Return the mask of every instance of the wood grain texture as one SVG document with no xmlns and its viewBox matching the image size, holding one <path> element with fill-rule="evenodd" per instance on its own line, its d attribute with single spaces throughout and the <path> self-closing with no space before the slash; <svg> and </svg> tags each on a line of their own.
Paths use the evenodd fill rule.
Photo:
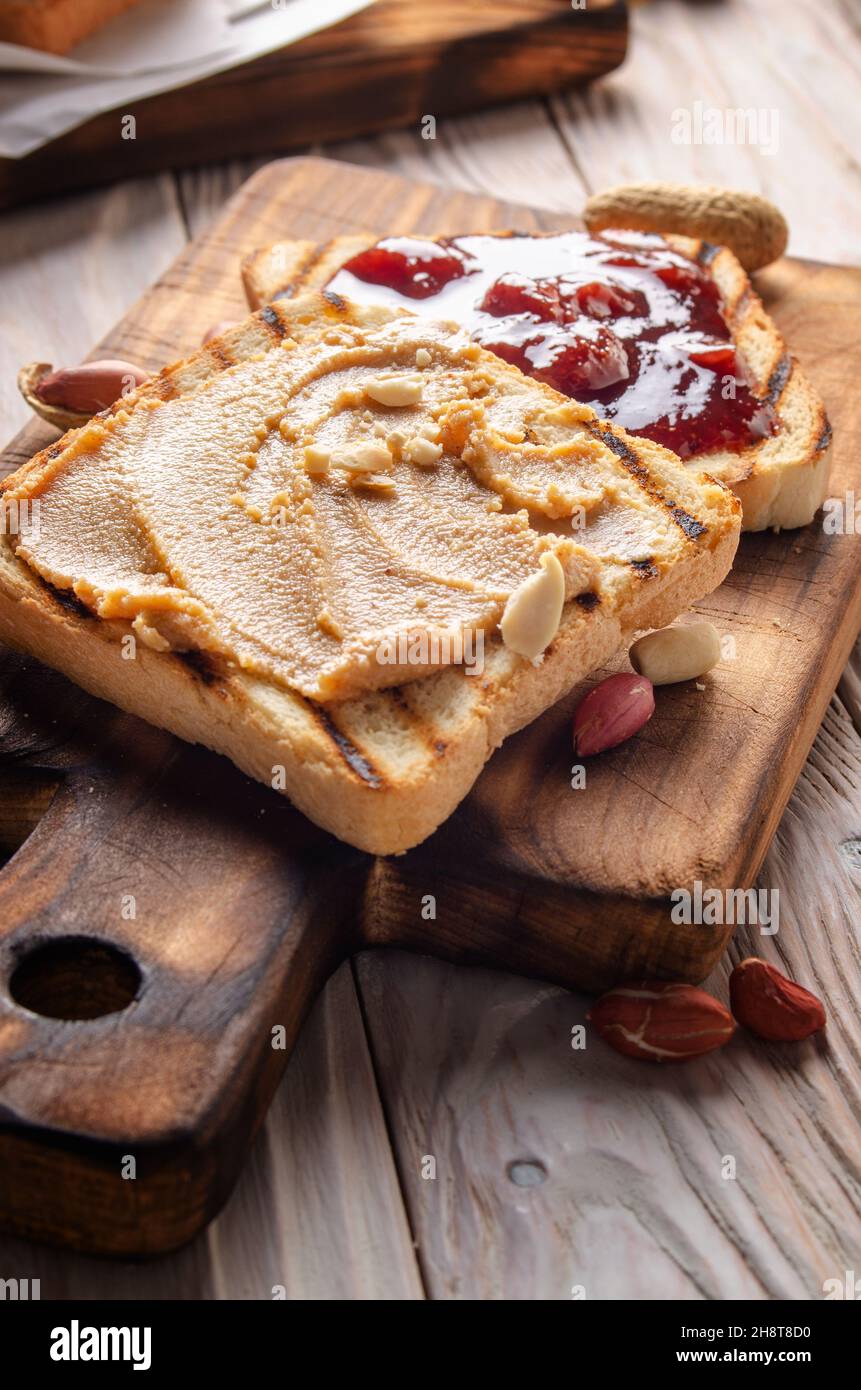
<svg viewBox="0 0 861 1390">
<path fill-rule="evenodd" d="M 824 1281 L 856 1268 L 861 1231 L 861 1159 L 856 1138 L 861 1099 L 858 926 L 861 918 L 861 742 L 843 701 L 835 697 L 767 857 L 759 883 L 780 894 L 781 926 L 775 937 L 740 927 L 727 959 L 705 985 L 726 1002 L 728 968 L 748 954 L 764 957 L 828 1001 L 828 1032 L 801 1045 L 766 1045 L 741 1031 L 724 1051 L 681 1067 L 653 1068 L 629 1063 L 587 1032 L 585 1050 L 572 1049 L 572 1029 L 584 1023 L 589 1001 L 581 996 L 481 969 L 465 970 L 395 952 L 364 954 L 358 963 L 365 1010 L 429 1297 L 440 1299 L 565 1300 L 580 1285 L 587 1299 L 822 1299 Z M 435 1178 L 426 1178 L 428 1155 L 435 1159 Z"/>
<path fill-rule="evenodd" d="M 187 240 L 174 183 L 167 175 L 144 181 L 131 181 L 119 188 L 44 205 L 37 214 L 21 210 L 5 213 L 0 236 L 0 301 L 2 308 L 4 357 L 0 388 L 0 416 L 5 439 L 33 418 L 16 387 L 17 368 L 28 361 L 46 361 L 61 365 L 79 361 L 173 260 Z"/>
<path fill-rule="evenodd" d="M 337 970 L 313 1009 L 230 1203 L 209 1227 L 179 1253 L 141 1263 L 99 1260 L 6 1236 L 0 1238 L 0 1267 L 4 1277 L 40 1280 L 43 1299 L 297 1299 L 402 1300 L 422 1298 L 423 1289 L 361 1021 L 349 964 Z"/>
<path fill-rule="evenodd" d="M 802 533 L 750 537 L 728 583 L 702 607 L 737 642 L 738 654 L 704 691 L 667 690 L 647 736 L 590 768 L 587 794 L 568 787 L 570 699 L 506 744 L 456 815 L 425 845 L 398 860 L 373 862 L 318 832 L 274 795 L 240 777 L 230 766 L 102 706 L 26 662 L 10 659 L 5 696 L 7 762 L 61 776 L 61 786 L 38 828 L 0 877 L 6 978 L 23 952 L 54 935 L 85 936 L 126 949 L 144 974 L 133 1008 L 69 1028 L 0 1000 L 3 1019 L 3 1190 L 15 1193 L 2 1218 L 18 1232 L 116 1252 L 161 1251 L 188 1239 L 219 1208 L 231 1186 L 312 999 L 335 963 L 364 942 L 409 945 L 458 960 L 483 961 L 590 989 L 642 971 L 700 979 L 718 958 L 730 929 L 672 927 L 665 894 L 698 878 L 724 887 L 751 883 L 861 618 L 853 537 L 824 538 L 815 525 Z M 110 336 L 108 351 L 149 364 L 167 341 L 183 352 L 234 299 L 238 262 L 250 246 L 276 235 L 325 237 L 350 227 L 450 231 L 492 226 L 558 225 L 544 215 L 318 161 L 291 161 L 262 170 Z M 847 389 L 852 336 L 839 326 L 860 291 L 852 273 L 791 263 L 768 285 L 774 312 L 796 312 L 798 341 L 826 373 L 838 414 L 837 488 L 853 482 L 858 424 Z M 129 1152 L 139 1158 L 138 1179 L 123 1181 L 119 1161 Z M 424 922 L 420 903 L 427 892 L 438 896 L 436 920 Z M 842 350 L 821 361 L 824 325 Z M 32 449 L 30 431 L 8 454 L 9 465 Z M 284 1026 L 286 1050 L 272 1051 L 269 1032 Z M 118 909 L 130 894 L 138 907 L 131 922 Z M 60 1081 L 72 1068 L 80 1075 L 72 1096 Z"/>
<path fill-rule="evenodd" d="M 601 75 L 624 61 L 627 38 L 627 11 L 623 0 L 591 0 L 587 8 L 573 8 L 568 0 L 486 0 L 480 5 L 454 0 L 419 6 L 407 0 L 378 0 L 366 9 L 283 50 L 200 82 L 134 103 L 140 138 L 126 141 L 119 135 L 123 108 L 96 117 L 21 160 L 0 159 L 0 207 L 56 191 L 210 159 L 214 147 L 224 156 L 296 149 L 313 140 L 327 140 L 419 122 L 425 114 L 442 115 L 556 90 Z"/>
<path fill-rule="evenodd" d="M 233 768 L 91 700 L 32 663 L 9 658 L 3 672 L 4 762 L 57 773 L 62 785 L 36 830 L 0 876 L 0 956 L 5 987 L 0 1004 L 0 1128 L 0 1188 L 6 1195 L 6 1222 L 20 1235 L 50 1238 L 62 1232 L 70 1244 L 136 1254 L 168 1249 L 188 1239 L 219 1207 L 234 1181 L 311 1001 L 334 966 L 349 950 L 355 902 L 364 878 L 363 857 L 354 851 L 332 853 L 332 846 L 282 799 L 236 775 Z M 15 1003 L 15 973 L 22 956 L 47 943 L 84 937 L 127 952 L 143 975 L 133 1006 L 76 1024 L 23 1009 Z M 63 1183 L 51 1181 L 59 1143 L 65 1146 Z M 126 1181 L 121 1170 L 126 1154 L 136 1158 L 137 1177 Z M 283 1026 L 283 1050 L 273 1048 L 272 1029 Z M 90 969 L 84 961 L 78 988 L 83 989 Z"/>
<path fill-rule="evenodd" d="M 566 213 L 577 218 L 590 190 L 578 171 L 564 142 L 548 117 L 546 105 L 533 100 L 438 121 L 435 140 L 424 140 L 412 130 L 396 131 L 368 139 L 341 142 L 324 151 L 338 159 L 394 173 L 416 180 L 520 204 L 534 188 L 541 190 L 535 201 L 544 211 Z"/>
<path fill-rule="evenodd" d="M 833 702 L 759 875 L 762 888 L 780 885 L 785 923 L 777 944 L 740 929 L 730 951 L 733 960 L 752 952 L 767 957 L 821 993 L 832 1018 L 828 1049 L 810 1048 L 807 1056 L 737 1040 L 729 1085 L 704 1062 L 653 1077 L 592 1057 L 605 1082 L 588 1086 L 569 1046 L 569 1029 L 585 1012 L 584 1002 L 540 984 L 386 951 L 360 957 L 363 999 L 430 1297 L 541 1299 L 569 1298 L 571 1283 L 584 1283 L 590 1298 L 822 1298 L 822 1280 L 858 1267 L 860 1193 L 856 1142 L 861 1044 L 858 967 L 861 878 L 861 646 L 857 646 L 840 683 L 839 699 L 854 721 L 854 733 Z M 642 176 L 714 180 L 769 193 L 791 216 L 792 247 L 823 260 L 856 262 L 861 180 L 846 138 L 857 128 L 858 18 L 853 6 L 827 0 L 813 8 L 752 0 L 693 5 L 684 0 L 655 0 L 632 7 L 630 55 L 624 69 L 579 95 L 550 101 L 555 127 L 520 108 L 442 124 L 435 148 L 405 133 L 337 146 L 335 153 L 383 169 L 488 192 L 506 175 L 505 144 L 512 132 L 513 160 L 531 140 L 535 202 L 576 213 L 586 192 Z M 673 146 L 667 139 L 670 110 L 699 98 L 716 98 L 711 46 L 717 24 L 733 53 L 721 59 L 720 96 L 731 107 L 757 106 L 762 66 L 777 83 L 780 110 L 806 105 L 827 86 L 830 126 L 811 111 L 776 176 L 768 157 L 751 160 L 747 149 Z M 547 1163 L 548 1181 L 528 1190 L 511 1185 L 506 1166 L 522 1157 Z M 718 1183 L 714 1155 L 743 1154 L 739 1181 Z M 419 1178 L 418 1152 L 437 1155 L 438 1181 Z M 568 176 L 558 177 L 559 138 L 571 160 Z M 808 65 L 825 61 L 828 76 L 811 85 Z M 723 993 L 725 969 L 705 983 Z M 765 48 L 749 37 L 768 26 Z M 714 1096 L 721 1096 L 719 1122 L 711 1117 Z M 810 197 L 810 178 L 825 196 Z M 656 1103 L 639 1102 L 644 1087 Z"/>
<path fill-rule="evenodd" d="M 424 1259 L 432 1235 L 420 1219 L 414 1228 L 432 1297 L 481 1297 L 498 1275 L 513 1298 L 553 1298 L 568 1270 L 562 1234 L 582 1224 L 584 1210 L 560 1188 L 549 1202 L 546 1187 L 521 1193 L 515 1258 L 503 1268 L 494 1251 L 503 1233 L 499 1209 L 472 1205 L 473 1186 L 506 1154 L 524 1154 L 517 1140 L 520 1112 L 528 1118 L 538 1103 L 559 1146 L 571 1152 L 589 1115 L 566 1073 L 550 1082 L 559 1039 L 551 1029 L 535 1035 L 501 1025 L 495 1092 L 503 1097 L 494 1154 L 457 1133 L 465 1108 L 447 1109 L 455 1076 L 461 1095 L 481 1094 L 487 1062 L 481 1050 L 465 1053 L 473 1028 L 499 1004 L 500 974 L 428 962 L 388 950 L 361 959 L 374 967 L 374 990 L 364 990 L 363 1007 L 373 1029 L 397 1029 L 398 1072 L 379 1072 L 394 1139 L 401 1128 L 413 1138 L 409 1157 L 455 1144 L 459 1161 L 448 1207 L 453 1226 L 438 1259 Z M 264 1128 L 281 1146 L 284 1121 L 298 1150 L 296 1165 L 281 1169 L 275 1185 L 254 1152 L 235 1193 L 244 1219 L 229 1222 L 232 1206 L 184 1251 L 145 1266 L 98 1261 L 0 1236 L 0 1276 L 43 1277 L 43 1296 L 204 1297 L 254 1290 L 274 1231 L 293 1259 L 292 1297 L 302 1297 L 303 1269 L 313 1273 L 315 1291 L 341 1289 L 348 1260 L 353 1287 L 385 1296 L 364 1241 L 328 1221 L 326 1194 L 310 1209 L 303 1187 L 301 1238 L 295 1212 L 300 1172 L 336 1173 L 344 1189 L 343 1220 L 376 1190 L 375 1230 L 381 1233 L 392 1210 L 385 1168 L 363 1166 L 340 1128 L 319 1123 L 321 1104 L 339 1114 L 338 1073 L 326 1071 L 327 1032 L 315 1023 L 344 972 L 338 972 L 306 1026 Z M 538 103 L 440 122 L 435 143 L 406 132 L 336 146 L 337 156 L 471 191 L 526 197 L 506 158 L 507 144 L 536 204 L 577 212 L 581 190 L 662 172 L 688 176 L 690 153 L 709 160 L 702 174 L 763 189 L 769 162 L 747 165 L 745 150 L 674 150 L 666 168 L 665 125 L 650 132 L 651 57 L 672 46 L 660 93 L 668 107 L 687 99 L 701 56 L 700 38 L 731 3 L 736 22 L 758 23 L 764 0 L 696 5 L 657 0 L 634 8 L 632 48 L 623 76 L 633 100 L 617 124 L 612 102 L 565 103 L 564 142 Z M 726 1206 L 715 1210 L 711 1185 L 692 1193 L 702 1209 L 691 1231 L 674 1218 L 680 1182 L 676 1154 L 687 1131 L 685 1104 L 639 1110 L 634 1143 L 658 1155 L 648 1172 L 651 1205 L 632 1212 L 617 1242 L 617 1188 L 594 1181 L 591 1225 L 599 1234 L 582 1252 L 587 1286 L 592 1268 L 606 1270 L 613 1297 L 669 1297 L 681 1282 L 692 1298 L 702 1297 L 701 1266 L 709 1266 L 712 1289 L 740 1292 L 739 1270 L 787 1267 L 799 1245 L 821 1251 L 823 1226 L 830 1245 L 822 1258 L 857 1269 L 858 1175 L 850 1168 L 843 1187 L 846 1240 L 831 1241 L 832 1217 L 816 1193 L 795 1189 L 793 1168 L 834 1167 L 834 1131 L 843 1152 L 856 1146 L 858 1094 L 842 1083 L 846 1063 L 828 1053 L 816 1068 L 836 1068 L 842 1085 L 815 1094 L 816 1111 L 781 1113 L 746 1146 L 747 1167 L 757 1173 L 779 1141 L 779 1184 L 771 1194 L 762 1181 L 750 1189 L 744 1228 Z M 804 139 L 786 185 L 771 188 L 780 203 L 793 198 L 793 247 L 826 260 L 856 260 L 854 229 L 861 214 L 860 182 L 842 136 L 854 128 L 858 64 L 857 11 L 843 0 L 823 0 L 814 8 L 782 5 L 766 61 L 782 82 L 781 102 L 793 103 L 823 36 L 838 33 L 840 58 L 817 85 L 817 101 L 827 100 L 836 113 L 837 138 Z M 43 276 L 22 256 L 15 268 L 22 296 L 13 302 L 4 284 L 3 311 L 19 301 L 22 314 L 5 314 L 0 346 L 5 429 L 11 432 L 14 370 L 21 358 L 13 334 L 32 327 L 38 335 L 34 356 L 71 360 L 64 335 L 81 330 L 80 353 L 135 295 L 127 270 L 98 232 L 146 182 L 20 213 L 21 236 L 39 246 L 45 220 L 54 219 L 55 269 Z M 780 946 L 804 982 L 821 981 L 833 962 L 830 908 L 836 903 L 840 950 L 857 956 L 861 811 L 852 781 L 829 762 L 831 743 L 822 762 L 809 758 L 760 876 L 769 887 L 778 856 L 782 888 L 795 909 Z M 728 1149 L 761 1095 L 787 1085 L 791 1061 L 762 1050 L 751 1083 L 728 1098 L 721 1124 Z M 236 172 L 214 166 L 181 177 L 183 202 L 192 227 L 210 219 L 219 185 L 232 192 Z M 838 1016 L 844 1048 L 861 1051 L 861 1027 L 851 971 L 840 961 L 825 1003 Z M 753 44 L 739 43 L 721 81 L 730 105 L 755 104 L 761 57 Z M 523 1017 L 549 993 L 546 986 L 513 976 L 505 981 L 509 1020 Z M 854 714 L 855 749 L 861 748 L 861 650 L 857 649 L 840 684 L 840 698 Z M 624 1129 L 631 1103 L 630 1087 L 613 1087 L 596 1100 L 608 1130 Z M 815 160 L 814 176 L 838 183 L 850 213 L 833 218 L 829 199 L 806 198 L 804 174 Z M 176 215 L 167 204 L 141 220 L 150 243 L 173 246 Z M 428 1114 L 413 1077 L 443 1059 L 448 1069 L 437 1081 L 438 1102 Z M 430 1032 L 416 1027 L 429 986 L 453 1002 L 443 1021 L 434 1013 Z M 684 1069 L 661 1074 L 665 1089 L 684 1097 L 702 1083 Z M 69 295 L 81 273 L 88 287 L 71 317 L 57 311 L 57 284 Z M 73 242 L 76 272 L 67 278 L 62 219 L 83 229 Z M 351 1055 L 365 1046 L 359 1023 L 336 1043 Z M 297 1109 L 298 1069 L 318 1099 Z M 383 1262 L 415 1261 L 393 1241 L 383 1249 Z M 595 151 L 583 174 L 575 165 L 581 139 Z M 77 210 L 84 207 L 95 231 L 91 245 Z M 764 950 L 740 934 L 732 951 Z M 95 312 L 104 318 L 88 332 L 80 315 Z M 371 1115 L 377 1103 L 374 1093 L 356 1099 Z M 348 1078 L 354 1092 L 365 1071 L 355 1067 Z M 338 997 L 339 1020 L 355 1018 Z M 622 86 L 622 74 L 592 91 Z M 480 1225 L 479 1260 L 472 1233 Z"/>
<path fill-rule="evenodd" d="M 551 98 L 551 109 L 574 163 L 592 191 L 645 178 L 749 188 L 774 200 L 789 220 L 792 254 L 857 265 L 857 227 L 861 205 L 858 152 L 859 122 L 855 97 L 860 79 L 857 8 L 836 3 L 786 4 L 784 0 L 722 0 L 718 3 L 693 3 L 686 0 L 654 0 L 632 7 L 630 58 L 622 70 L 591 88 Z M 721 123 L 726 113 L 755 112 L 754 140 L 678 143 L 672 136 L 677 111 L 695 112 L 715 109 Z"/>
</svg>

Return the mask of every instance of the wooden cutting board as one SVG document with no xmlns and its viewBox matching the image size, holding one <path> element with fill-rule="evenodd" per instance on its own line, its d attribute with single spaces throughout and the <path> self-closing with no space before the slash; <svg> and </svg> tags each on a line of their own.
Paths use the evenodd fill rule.
<svg viewBox="0 0 861 1390">
<path fill-rule="evenodd" d="M 675 887 L 751 885 L 861 623 L 861 568 L 857 535 L 827 535 L 816 522 L 802 531 L 744 537 L 732 575 L 699 609 L 735 646 L 735 654 L 704 682 L 660 690 L 656 716 L 638 738 L 590 764 L 584 791 L 570 786 L 570 718 L 577 691 L 503 746 L 455 815 L 424 845 L 402 857 L 376 861 L 318 831 L 274 792 L 249 781 L 228 763 L 102 704 L 30 659 L 7 653 L 0 664 L 0 844 L 13 856 L 0 873 L 0 1223 L 17 1233 L 110 1253 L 153 1253 L 182 1244 L 214 1214 L 229 1192 L 315 992 L 341 958 L 367 945 L 398 943 L 462 962 L 481 962 L 593 990 L 643 972 L 700 981 L 725 949 L 731 926 L 674 926 L 667 897 Z M 564 218 L 321 160 L 299 158 L 269 165 L 244 186 L 205 235 L 193 243 L 96 351 L 156 367 L 193 349 L 210 323 L 240 314 L 239 261 L 246 252 L 279 237 L 324 238 L 359 230 L 445 232 L 563 227 Z M 799 357 L 826 397 L 835 427 L 834 495 L 861 494 L 861 415 L 857 395 L 861 271 L 787 259 L 760 277 L 760 288 Z M 34 423 L 5 452 L 2 471 L 10 471 L 53 436 Z"/>
<path fill-rule="evenodd" d="M 127 178 L 219 157 L 280 152 L 420 122 L 429 114 L 435 119 L 504 102 L 545 95 L 600 76 L 622 64 L 627 50 L 628 18 L 626 0 L 590 0 L 583 6 L 568 0 L 466 0 L 374 0 L 366 9 L 293 45 L 207 79 L 100 114 L 21 160 L 0 159 L 0 207 L 65 190 Z M 136 118 L 135 139 L 123 135 L 123 120 L 130 113 Z"/>
</svg>

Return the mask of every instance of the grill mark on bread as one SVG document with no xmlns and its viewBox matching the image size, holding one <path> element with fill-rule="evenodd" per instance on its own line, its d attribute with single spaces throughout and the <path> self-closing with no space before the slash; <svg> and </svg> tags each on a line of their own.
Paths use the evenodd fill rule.
<svg viewBox="0 0 861 1390">
<path fill-rule="evenodd" d="M 821 433 L 814 447 L 814 453 L 818 454 L 825 451 L 831 445 L 833 434 L 833 429 L 829 419 L 825 416 L 824 425 Z"/>
<path fill-rule="evenodd" d="M 575 596 L 574 601 L 581 607 L 588 612 L 593 611 L 600 603 L 600 595 L 591 589 Z"/>
<path fill-rule="evenodd" d="M 324 289 L 321 294 L 325 300 L 340 313 L 346 312 L 347 307 L 347 301 L 336 292 L 328 289 Z"/>
<path fill-rule="evenodd" d="M 670 501 L 664 501 L 664 505 L 668 508 L 673 518 L 689 540 L 697 540 L 705 534 L 708 527 L 690 514 L 683 508 Z"/>
<path fill-rule="evenodd" d="M 628 561 L 631 567 L 639 578 L 644 579 L 650 579 L 658 576 L 659 571 L 652 561 L 651 557 Z"/>
<path fill-rule="evenodd" d="M 747 285 L 736 301 L 732 316 L 732 322 L 730 326 L 735 336 L 737 329 L 737 325 L 736 321 L 745 317 L 751 309 L 753 301 L 751 288 Z"/>
<path fill-rule="evenodd" d="M 609 428 L 602 428 L 598 425 L 589 425 L 588 427 L 591 433 L 608 447 L 625 465 L 634 464 L 646 475 L 647 471 L 635 452 L 629 446 L 626 441 L 620 438 Z"/>
<path fill-rule="evenodd" d="M 758 445 L 738 455 L 738 465 L 732 476 L 732 482 L 737 483 L 748 479 L 755 473 L 757 462 L 757 454 L 760 446 Z M 730 484 L 719 479 L 712 479 L 725 487 Z"/>
<path fill-rule="evenodd" d="M 432 721 L 428 722 L 423 714 L 416 706 L 411 697 L 411 689 L 408 685 L 399 687 L 389 687 L 385 692 L 408 722 L 410 734 L 418 740 L 436 757 L 443 757 L 449 745 L 440 736 Z"/>
<path fill-rule="evenodd" d="M 772 385 L 777 385 L 775 370 L 787 371 L 782 359 L 786 349 L 774 324 L 744 272 L 736 266 L 731 251 L 706 240 L 665 235 L 669 247 L 702 267 L 718 286 L 740 365 L 752 369 L 745 343 L 757 328 L 768 340 L 765 350 L 756 353 L 757 363 L 750 385 L 757 399 L 768 405 L 776 404 L 766 395 L 770 373 Z M 316 282 L 321 290 L 323 281 L 355 253 L 357 236 L 337 236 L 312 254 L 309 274 L 302 265 L 302 289 Z M 786 464 L 787 475 L 817 456 L 813 441 L 820 425 L 815 419 L 803 425 L 784 419 L 777 402 L 778 433 L 784 435 L 797 456 Z M 283 284 L 283 272 L 279 272 L 272 245 L 259 254 L 259 268 L 250 278 L 249 297 L 255 304 L 272 295 L 273 286 Z M 722 464 L 724 480 L 734 488 L 757 477 L 767 439 L 763 439 L 743 451 L 747 464 L 733 469 Z M 792 363 L 782 389 L 790 398 L 807 390 L 801 369 Z M 753 519 L 772 509 L 770 504 L 750 501 L 750 527 L 745 521 L 745 529 L 761 529 L 762 523 Z M 493 232 L 499 237 L 555 235 L 537 230 L 531 233 Z M 692 465 L 708 468 L 701 453 L 689 460 Z M 363 240 L 371 246 L 378 237 L 370 233 Z M 286 243 L 296 254 L 297 243 Z M 828 444 L 822 444 L 817 451 L 821 455 Z"/>
<path fill-rule="evenodd" d="M 773 406 L 777 404 L 791 376 L 793 368 L 793 362 L 790 354 L 784 354 L 780 359 L 770 375 L 767 388 L 766 401 Z"/>
<path fill-rule="evenodd" d="M 173 653 L 177 659 L 193 673 L 206 687 L 211 688 L 218 684 L 219 673 L 211 659 L 205 653 L 194 650 Z"/>
<path fill-rule="evenodd" d="M 606 445 L 620 460 L 625 469 L 652 500 L 664 507 L 689 540 L 697 540 L 705 534 L 708 527 L 672 500 L 668 500 L 656 485 L 643 461 L 625 440 L 616 435 L 610 428 L 596 424 L 588 426 L 590 433 Z"/>
<path fill-rule="evenodd" d="M 271 305 L 267 305 L 260 312 L 261 319 L 279 340 L 285 336 L 286 328 L 276 308 Z"/>
<path fill-rule="evenodd" d="M 174 383 L 174 368 L 164 368 L 153 381 L 147 384 L 154 394 L 163 400 L 168 401 L 173 399 L 180 393 Z"/>
<path fill-rule="evenodd" d="M 316 266 L 323 260 L 333 243 L 332 238 L 325 242 L 312 247 L 298 267 L 295 278 L 289 286 L 289 293 L 294 294 L 305 285 Z"/>
<path fill-rule="evenodd" d="M 61 589 L 34 572 L 34 576 L 40 585 L 62 609 L 80 620 L 85 620 L 102 624 L 104 620 L 94 612 L 70 589 Z M 182 652 L 173 652 L 174 657 L 191 671 L 208 689 L 215 690 L 219 683 L 220 673 L 212 659 L 202 652 L 190 650 Z"/>
<path fill-rule="evenodd" d="M 40 576 L 35 575 L 43 588 L 59 605 L 62 609 L 80 619 L 100 621 L 96 616 L 71 589 L 62 589 L 52 584 Z"/>
<path fill-rule="evenodd" d="M 223 370 L 237 363 L 237 359 L 228 348 L 221 340 L 217 340 L 207 345 L 210 356 L 213 358 L 219 371 Z"/>
<path fill-rule="evenodd" d="M 287 298 L 293 298 L 307 288 L 316 268 L 334 243 L 334 238 L 322 243 L 318 243 L 310 249 L 296 267 L 292 278 L 282 285 L 268 291 L 268 297 L 271 302 Z M 264 248 L 247 263 L 254 277 L 259 264 L 265 266 L 269 257 L 269 248 Z"/>
<path fill-rule="evenodd" d="M 385 784 L 384 778 L 365 755 L 339 727 L 323 707 L 311 701 L 306 701 L 306 706 L 320 728 L 327 736 L 347 766 L 370 787 L 376 790 L 383 788 Z"/>
</svg>

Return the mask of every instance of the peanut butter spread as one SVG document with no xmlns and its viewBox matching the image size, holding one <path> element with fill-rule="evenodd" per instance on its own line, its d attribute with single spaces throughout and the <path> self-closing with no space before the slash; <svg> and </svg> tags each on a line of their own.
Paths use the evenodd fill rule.
<svg viewBox="0 0 861 1390">
<path fill-rule="evenodd" d="M 591 513 L 599 536 L 608 488 L 605 446 L 582 428 L 592 414 L 573 402 L 558 405 L 527 378 L 500 364 L 492 365 L 452 326 L 400 318 L 371 330 L 344 325 L 298 343 L 288 338 L 267 352 L 214 374 L 171 400 L 146 392 L 132 407 L 84 427 L 55 459 L 24 477 L 11 496 L 39 498 L 39 529 L 17 540 L 16 553 L 54 587 L 71 591 L 101 618 L 128 621 L 140 641 L 160 651 L 197 651 L 318 700 L 343 698 L 420 675 L 434 666 L 434 657 L 409 664 L 379 658 L 393 638 L 496 631 L 511 593 L 542 568 L 542 555 L 551 550 L 563 569 L 566 598 L 601 587 L 601 546 L 582 545 L 570 521 L 578 509 Z M 612 531 L 617 523 L 607 516 L 614 551 L 642 551 L 643 539 Z"/>
</svg>

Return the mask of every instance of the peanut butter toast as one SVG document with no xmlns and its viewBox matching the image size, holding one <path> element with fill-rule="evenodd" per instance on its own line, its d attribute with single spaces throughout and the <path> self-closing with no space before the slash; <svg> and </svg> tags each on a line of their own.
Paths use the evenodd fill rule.
<svg viewBox="0 0 861 1390">
<path fill-rule="evenodd" d="M 592 412 L 481 349 L 458 326 L 311 293 L 269 306 L 40 453 L 2 485 L 6 532 L 0 539 L 0 634 L 126 710 L 230 757 L 242 770 L 284 791 L 311 819 L 353 845 L 379 854 L 403 851 L 431 834 L 466 794 L 494 748 L 604 661 L 637 629 L 663 625 L 719 584 L 731 566 L 739 535 L 740 507 L 729 489 L 682 466 L 670 452 L 599 421 Z"/>
</svg>

